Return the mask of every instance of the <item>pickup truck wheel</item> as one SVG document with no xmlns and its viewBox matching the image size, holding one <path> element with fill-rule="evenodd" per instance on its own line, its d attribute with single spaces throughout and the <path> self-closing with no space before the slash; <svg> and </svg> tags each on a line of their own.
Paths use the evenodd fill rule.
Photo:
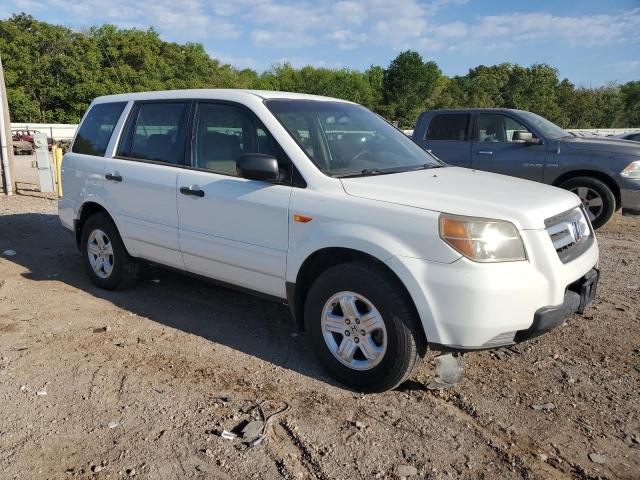
<svg viewBox="0 0 640 480">
<path fill-rule="evenodd" d="M 323 364 L 335 378 L 345 385 L 360 391 L 379 392 L 394 388 L 407 378 L 426 354 L 426 343 L 415 310 L 402 287 L 380 267 L 371 262 L 356 261 L 337 265 L 327 270 L 317 278 L 309 290 L 305 306 L 305 323 L 311 345 Z"/>
<path fill-rule="evenodd" d="M 559 186 L 576 194 L 580 199 L 594 228 L 597 229 L 606 224 L 615 212 L 616 208 L 616 204 L 615 195 L 607 184 L 598 179 L 591 177 L 574 177 Z"/>
<path fill-rule="evenodd" d="M 87 219 L 82 229 L 81 242 L 82 253 L 91 281 L 98 287 L 109 290 L 118 290 L 127 288 L 135 283 L 139 276 L 139 263 L 128 254 L 115 225 L 110 217 L 104 213 L 96 213 Z"/>
</svg>

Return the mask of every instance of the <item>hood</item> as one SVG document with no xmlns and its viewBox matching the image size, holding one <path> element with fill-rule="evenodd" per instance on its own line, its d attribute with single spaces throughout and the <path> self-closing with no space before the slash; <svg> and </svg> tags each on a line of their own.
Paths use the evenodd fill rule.
<svg viewBox="0 0 640 480">
<path fill-rule="evenodd" d="M 634 156 L 640 156 L 640 143 L 632 141 L 620 139 L 600 137 L 568 137 L 561 139 L 560 148 L 566 147 L 571 149 L 596 151 L 617 154 L 624 154 Z"/>
<path fill-rule="evenodd" d="M 505 220 L 512 222 L 521 229 L 545 229 L 544 220 L 550 217 L 574 208 L 580 204 L 578 197 L 572 193 L 555 187 L 507 176 L 456 167 L 445 167 L 436 169 L 422 170 L 392 174 L 341 179 L 345 192 L 352 196 L 439 212 Z"/>
</svg>

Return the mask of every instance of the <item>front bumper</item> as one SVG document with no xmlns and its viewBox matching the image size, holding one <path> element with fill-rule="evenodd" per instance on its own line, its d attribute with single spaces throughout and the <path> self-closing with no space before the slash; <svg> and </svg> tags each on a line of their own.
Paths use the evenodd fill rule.
<svg viewBox="0 0 640 480">
<path fill-rule="evenodd" d="M 565 297 L 567 292 L 576 290 L 575 286 L 582 281 L 598 262 L 598 248 L 596 240 L 579 256 L 563 264 L 545 231 L 530 230 L 521 232 L 528 256 L 528 261 L 482 264 L 462 258 L 450 264 L 440 264 L 408 257 L 392 257 L 386 262 L 403 281 L 416 306 L 429 344 L 436 350 L 462 351 L 490 349 L 513 344 L 531 337 L 562 323 L 557 317 L 565 318 L 576 309 L 569 297 L 565 306 Z"/>
<path fill-rule="evenodd" d="M 518 331 L 514 338 L 514 343 L 519 343 L 541 335 L 555 328 L 563 323 L 567 317 L 574 313 L 583 313 L 586 308 L 592 303 L 595 298 L 599 279 L 599 271 L 595 268 L 588 272 L 584 277 L 568 287 L 562 304 L 554 306 L 544 307 L 535 312 L 533 324 L 528 329 Z"/>
</svg>

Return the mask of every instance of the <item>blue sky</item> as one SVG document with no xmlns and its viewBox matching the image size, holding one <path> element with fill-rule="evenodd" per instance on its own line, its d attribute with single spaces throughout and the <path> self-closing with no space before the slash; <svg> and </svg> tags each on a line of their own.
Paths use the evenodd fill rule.
<svg viewBox="0 0 640 480">
<path fill-rule="evenodd" d="M 18 12 L 30 13 L 39 19 L 79 29 L 97 24 L 112 23 L 122 27 L 146 28 L 152 26 L 167 40 L 201 42 L 213 57 L 242 68 L 247 67 L 262 71 L 274 64 L 288 62 L 296 66 L 307 65 L 364 69 L 373 64 L 385 66 L 401 51 L 410 48 L 418 51 L 427 59 L 435 60 L 446 75 L 464 74 L 474 66 L 511 62 L 526 65 L 542 62 L 558 67 L 561 75 L 582 86 L 598 86 L 610 81 L 623 82 L 640 79 L 640 2 L 636 0 L 580 0 L 533 1 L 439 0 L 343 0 L 339 1 L 233 0 L 1 0 L 0 19 Z"/>
</svg>

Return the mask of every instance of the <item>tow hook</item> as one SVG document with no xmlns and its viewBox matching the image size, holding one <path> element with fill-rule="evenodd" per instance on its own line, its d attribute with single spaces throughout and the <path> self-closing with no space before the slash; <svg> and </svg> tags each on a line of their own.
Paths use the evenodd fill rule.
<svg viewBox="0 0 640 480">
<path fill-rule="evenodd" d="M 461 358 L 463 354 L 455 353 L 447 353 L 435 357 L 436 372 L 434 377 L 427 383 L 427 389 L 436 390 L 453 387 L 462 380 L 463 368 Z"/>
</svg>

